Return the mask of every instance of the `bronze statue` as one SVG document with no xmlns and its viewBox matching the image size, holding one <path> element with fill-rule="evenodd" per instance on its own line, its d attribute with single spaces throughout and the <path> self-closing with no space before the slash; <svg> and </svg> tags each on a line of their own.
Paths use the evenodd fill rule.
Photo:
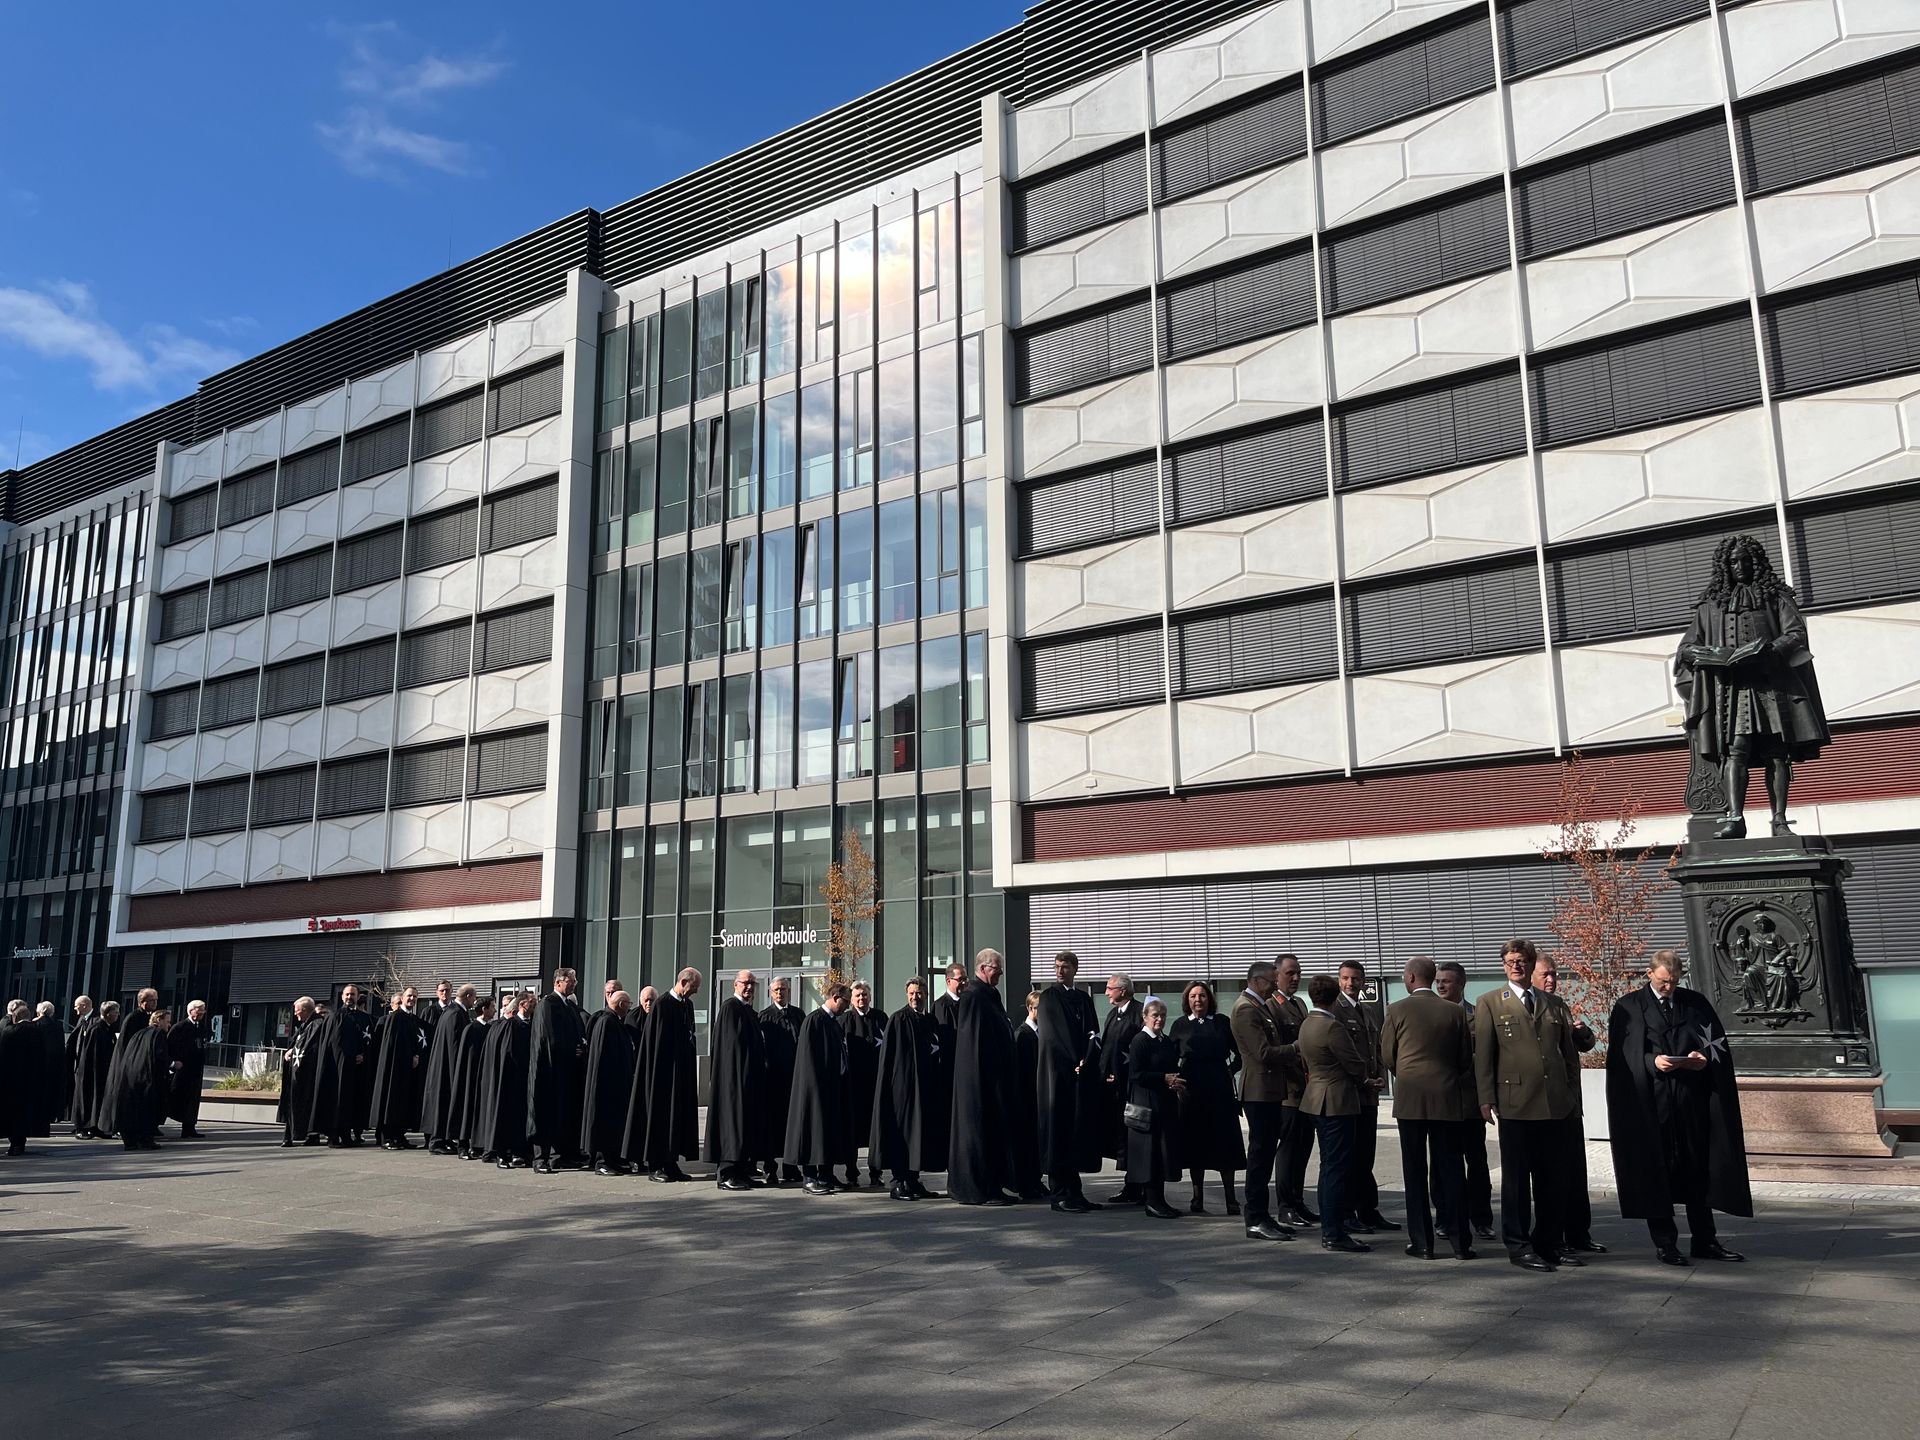
<svg viewBox="0 0 1920 1440">
<path fill-rule="evenodd" d="M 1686 726 L 1694 758 L 1720 768 L 1726 785 L 1726 812 L 1714 838 L 1745 837 L 1744 801 L 1749 767 L 1764 765 L 1774 836 L 1792 833 L 1786 814 L 1792 762 L 1816 757 L 1830 737 L 1812 666 L 1805 626 L 1791 588 L 1779 579 L 1763 546 L 1744 534 L 1723 539 L 1715 550 L 1712 578 L 1695 605 L 1692 620 L 1675 657 L 1675 679 L 1686 705 Z"/>
</svg>

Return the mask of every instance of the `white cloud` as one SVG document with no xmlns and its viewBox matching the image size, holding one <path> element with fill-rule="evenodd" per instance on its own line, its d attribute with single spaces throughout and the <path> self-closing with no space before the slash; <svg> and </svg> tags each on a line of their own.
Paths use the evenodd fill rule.
<svg viewBox="0 0 1920 1440">
<path fill-rule="evenodd" d="M 397 125 L 378 109 L 356 108 L 348 111 L 340 123 L 316 127 L 324 142 L 350 173 L 369 178 L 395 178 L 400 167 L 410 164 L 457 176 L 472 173 L 467 144 Z"/>
<path fill-rule="evenodd" d="M 507 61 L 485 55 L 444 55 L 430 50 L 405 59 L 403 53 L 417 48 L 397 23 L 386 21 L 356 25 L 329 25 L 328 32 L 346 46 L 347 55 L 339 77 L 342 90 L 352 101 L 338 119 L 315 125 L 323 143 L 350 173 L 370 178 L 399 179 L 410 169 L 428 169 L 455 176 L 478 173 L 469 143 L 423 128 L 419 120 L 396 118 L 397 112 L 429 112 L 454 93 L 490 85 L 507 71 Z"/>
<path fill-rule="evenodd" d="M 35 289 L 0 287 L 0 341 L 9 341 L 44 359 L 81 362 L 87 366 L 96 390 L 152 390 L 170 381 L 197 380 L 240 359 L 237 353 L 185 335 L 168 325 L 153 325 L 137 336 L 127 335 L 99 315 L 90 289 L 77 281 L 52 280 Z"/>
</svg>

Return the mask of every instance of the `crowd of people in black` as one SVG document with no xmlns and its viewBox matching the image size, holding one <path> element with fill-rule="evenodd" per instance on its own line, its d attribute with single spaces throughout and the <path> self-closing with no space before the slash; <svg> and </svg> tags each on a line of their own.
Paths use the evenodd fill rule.
<svg viewBox="0 0 1920 1440">
<path fill-rule="evenodd" d="M 1605 1250 L 1592 1236 L 1578 1059 L 1597 1039 L 1559 995 L 1555 963 L 1518 938 L 1502 949 L 1507 985 L 1468 1003 L 1464 967 L 1414 956 L 1402 972 L 1407 995 L 1379 1011 L 1358 961 L 1306 981 L 1296 955 L 1254 964 L 1227 1014 L 1207 981 L 1185 986 L 1177 1019 L 1162 998 L 1137 999 L 1128 976 L 1109 977 L 1102 1021 L 1068 951 L 1054 957 L 1054 981 L 1026 995 L 1023 1020 L 1011 1020 L 999 990 L 1003 961 L 994 950 L 946 969 L 946 993 L 928 1003 L 926 982 L 909 979 L 900 1009 L 880 1012 L 868 983 L 832 984 L 811 1014 L 792 1005 L 788 980 L 775 979 L 762 1009 L 756 973 L 741 969 L 712 1017 L 710 1097 L 702 1135 L 694 1007 L 703 976 L 686 968 L 664 992 L 607 981 L 604 1009 L 584 1011 L 573 970 L 559 969 L 548 992 L 489 997 L 444 983 L 424 1006 L 409 986 L 376 1018 L 354 985 L 331 1010 L 301 997 L 281 1072 L 282 1145 L 415 1149 L 495 1166 L 690 1181 L 680 1162 L 703 1159 L 725 1192 L 795 1184 L 812 1196 L 884 1182 L 895 1201 L 938 1199 L 923 1177 L 945 1175 L 946 1197 L 966 1206 L 1043 1202 L 1068 1215 L 1124 1204 L 1159 1220 L 1181 1217 L 1166 1187 L 1188 1180 L 1187 1214 L 1206 1214 L 1205 1176 L 1217 1174 L 1223 1206 L 1252 1241 L 1286 1241 L 1314 1226 L 1327 1250 L 1365 1252 L 1364 1236 L 1403 1229 L 1383 1213 L 1375 1171 L 1379 1103 L 1389 1084 L 1402 1161 L 1407 1255 L 1475 1259 L 1474 1240 L 1499 1238 L 1515 1266 L 1546 1272 Z M 1727 1034 L 1704 996 L 1678 987 L 1679 960 L 1664 950 L 1609 1016 L 1608 1105 L 1621 1214 L 1645 1220 L 1662 1262 L 1742 1259 L 1718 1242 L 1712 1212 L 1753 1213 Z M 125 1018 L 80 998 L 72 1033 L 16 1003 L 0 1033 L 0 1111 L 15 1154 L 66 1112 L 78 1133 L 150 1148 L 165 1115 L 193 1135 L 207 1032 L 200 1002 L 176 1025 L 149 989 Z M 1117 1161 L 1125 1184 L 1105 1202 L 1088 1198 L 1082 1179 Z M 1502 1164 L 1499 1229 L 1495 1230 L 1485 1130 L 1496 1123 Z M 1687 1210 L 1691 1256 L 1680 1253 L 1674 1205 Z M 1306 1167 L 1319 1149 L 1318 1185 L 1309 1204 Z"/>
</svg>

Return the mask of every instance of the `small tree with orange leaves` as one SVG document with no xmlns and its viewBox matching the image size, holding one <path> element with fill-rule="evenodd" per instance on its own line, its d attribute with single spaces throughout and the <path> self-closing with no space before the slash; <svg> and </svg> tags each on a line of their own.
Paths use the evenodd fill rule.
<svg viewBox="0 0 1920 1440">
<path fill-rule="evenodd" d="M 827 905 L 829 921 L 827 984 L 851 983 L 859 977 L 863 962 L 873 951 L 873 924 L 884 903 L 877 898 L 877 876 L 875 862 L 855 831 L 849 830 L 844 834 L 842 858 L 832 863 L 819 890 Z"/>
<path fill-rule="evenodd" d="M 1555 899 L 1548 926 L 1559 944 L 1554 957 L 1564 973 L 1566 996 L 1576 1015 L 1594 1031 L 1599 1043 L 1582 1061 L 1590 1067 L 1604 1064 L 1608 1019 L 1615 1002 L 1633 989 L 1644 975 L 1647 935 L 1658 878 L 1645 868 L 1653 847 L 1634 847 L 1641 805 L 1637 792 L 1627 793 L 1614 820 L 1601 819 L 1600 777 L 1608 766 L 1596 770 L 1575 751 L 1562 767 L 1556 805 L 1557 824 L 1542 856 L 1564 867 L 1565 888 Z"/>
</svg>

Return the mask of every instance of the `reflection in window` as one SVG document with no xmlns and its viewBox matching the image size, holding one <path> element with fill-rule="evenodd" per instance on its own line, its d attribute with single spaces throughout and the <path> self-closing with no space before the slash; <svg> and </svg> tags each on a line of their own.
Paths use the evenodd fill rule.
<svg viewBox="0 0 1920 1440">
<path fill-rule="evenodd" d="M 832 635 L 834 626 L 833 523 L 829 518 L 800 528 L 796 563 L 798 587 L 798 639 L 805 640 Z"/>
<path fill-rule="evenodd" d="M 685 301 L 666 310 L 661 317 L 662 341 L 659 394 L 661 411 L 689 404 L 692 397 L 693 337 L 693 301 Z"/>
<path fill-rule="evenodd" d="M 870 485 L 874 482 L 875 421 L 874 372 L 869 369 L 839 378 L 839 397 L 840 487 L 844 490 Z"/>
<path fill-rule="evenodd" d="M 921 495 L 921 607 L 923 616 L 956 610 L 960 602 L 961 541 L 960 492 L 956 487 Z"/>
<path fill-rule="evenodd" d="M 915 310 L 914 217 L 904 216 L 881 226 L 878 237 L 878 264 L 879 338 L 883 340 L 908 333 L 914 328 Z"/>
<path fill-rule="evenodd" d="M 981 191 L 976 190 L 961 196 L 959 222 L 961 242 L 961 307 L 963 312 L 981 310 L 985 304 L 984 269 L 984 217 Z"/>
<path fill-rule="evenodd" d="M 984 607 L 987 603 L 988 551 L 986 485 L 984 481 L 972 481 L 965 486 L 966 564 L 965 587 L 965 603 L 969 608 Z"/>
<path fill-rule="evenodd" d="M 763 532 L 761 544 L 762 574 L 762 598 L 761 616 L 764 629 L 761 643 L 767 646 L 791 644 L 794 638 L 794 605 L 796 593 L 795 557 L 795 529 L 785 528 Z"/>
<path fill-rule="evenodd" d="M 727 470 L 728 514 L 732 519 L 753 515 L 759 506 L 757 464 L 758 444 L 757 407 L 749 403 L 730 412 L 727 418 Z"/>
<path fill-rule="evenodd" d="M 617 750 L 617 702 L 611 700 L 590 703 L 590 721 L 585 765 L 586 779 L 584 809 L 597 810 L 611 807 L 615 802 L 614 782 Z"/>
<path fill-rule="evenodd" d="M 883 363 L 879 373 L 879 478 L 887 480 L 913 474 L 916 464 L 914 403 L 915 373 L 914 357 L 910 354 Z"/>
<path fill-rule="evenodd" d="M 872 344 L 874 337 L 873 296 L 874 239 L 871 233 L 844 238 L 840 246 L 840 354 L 849 354 Z"/>
<path fill-rule="evenodd" d="M 647 803 L 646 787 L 649 759 L 648 742 L 649 694 L 623 696 L 620 701 L 617 743 L 617 783 L 616 803 L 620 805 L 637 805 Z"/>
<path fill-rule="evenodd" d="M 869 651 L 838 659 L 838 719 L 837 726 L 839 775 L 842 780 L 872 775 L 874 766 L 873 687 L 873 657 Z"/>
<path fill-rule="evenodd" d="M 814 499 L 833 493 L 834 457 L 834 415 L 833 382 L 829 380 L 807 386 L 801 394 L 801 435 L 802 499 Z"/>
<path fill-rule="evenodd" d="M 983 337 L 975 333 L 962 340 L 962 403 L 961 418 L 964 454 L 968 458 L 974 458 L 985 454 L 983 356 Z"/>
<path fill-rule="evenodd" d="M 658 438 L 658 534 L 663 537 L 684 533 L 688 526 L 688 471 L 690 446 L 688 430 L 683 427 L 667 431 Z"/>
<path fill-rule="evenodd" d="M 606 679 L 619 673 L 620 646 L 620 604 L 621 572 L 617 569 L 596 574 L 593 578 L 590 600 L 590 677 L 595 680 Z"/>
<path fill-rule="evenodd" d="M 920 383 L 921 468 L 923 472 L 954 464 L 957 459 L 957 377 L 952 347 L 943 345 L 925 352 L 921 358 Z"/>
<path fill-rule="evenodd" d="M 765 402 L 764 465 L 764 508 L 771 510 L 793 504 L 797 497 L 798 449 L 796 430 L 796 395 L 790 392 L 784 395 L 768 397 Z"/>
<path fill-rule="evenodd" d="M 735 280 L 730 291 L 730 318 L 728 348 L 729 361 L 728 384 L 738 386 L 757 383 L 761 377 L 762 283 L 758 275 Z"/>
<path fill-rule="evenodd" d="M 723 904 L 728 916 L 728 928 L 740 928 L 735 913 L 749 909 L 768 909 L 773 901 L 775 819 L 770 815 L 732 817 L 724 821 L 725 847 Z"/>
<path fill-rule="evenodd" d="M 922 767 L 929 769 L 962 764 L 963 698 L 961 664 L 961 638 L 955 635 L 926 640 L 922 645 L 921 714 Z"/>
<path fill-rule="evenodd" d="M 924 892 L 929 896 L 956 895 L 959 891 L 961 874 L 965 868 L 965 842 L 962 811 L 962 797 L 958 792 L 925 795 L 923 829 L 925 855 L 922 879 Z"/>
<path fill-rule="evenodd" d="M 826 783 L 832 779 L 835 699 L 833 660 L 809 661 L 799 667 L 797 713 L 798 735 L 796 783 L 802 785 Z"/>
<path fill-rule="evenodd" d="M 621 643 L 620 673 L 643 672 L 651 667 L 653 634 L 652 565 L 633 565 L 624 570 L 622 585 Z"/>
<path fill-rule="evenodd" d="M 650 436 L 634 442 L 627 447 L 624 506 L 625 510 L 625 545 L 649 544 L 655 536 L 655 493 L 657 440 Z"/>
<path fill-rule="evenodd" d="M 801 363 L 805 365 L 834 356 L 836 307 L 835 286 L 835 252 L 827 248 L 804 256 L 802 262 L 802 336 Z"/>
<path fill-rule="evenodd" d="M 911 643 L 884 648 L 879 653 L 876 711 L 878 732 L 877 752 L 880 774 L 908 773 L 915 768 L 917 749 L 917 704 L 915 650 Z"/>
<path fill-rule="evenodd" d="M 692 438 L 691 529 L 719 523 L 722 519 L 726 490 L 726 458 L 722 416 L 715 416 L 695 422 L 691 428 Z"/>
<path fill-rule="evenodd" d="M 866 629 L 873 625 L 873 511 L 862 509 L 842 514 L 839 524 L 839 561 L 838 568 L 840 591 L 839 629 L 844 632 Z"/>
<path fill-rule="evenodd" d="M 965 636 L 966 694 L 965 700 L 966 730 L 966 764 L 980 764 L 989 760 L 989 737 L 987 639 L 985 632 L 975 632 Z"/>
<path fill-rule="evenodd" d="M 878 621 L 884 625 L 910 620 L 914 617 L 917 582 L 916 558 L 915 501 L 910 495 L 879 506 L 879 570 Z"/>
<path fill-rule="evenodd" d="M 727 368 L 727 291 L 724 287 L 710 290 L 700 295 L 697 302 L 695 398 L 704 398 L 719 393 L 725 388 Z"/>
<path fill-rule="evenodd" d="M 602 334 L 600 358 L 598 430 L 606 430 L 625 423 L 627 414 L 628 328 L 624 324 Z"/>
<path fill-rule="evenodd" d="M 662 327 L 662 317 L 657 313 L 638 318 L 632 327 L 629 357 L 628 382 L 629 388 L 628 421 L 636 421 L 650 418 L 659 409 L 660 391 L 660 361 L 659 344 Z"/>
<path fill-rule="evenodd" d="M 685 793 L 690 799 L 716 794 L 719 775 L 719 680 L 708 680 L 689 686 L 686 691 L 687 703 L 685 771 Z"/>
<path fill-rule="evenodd" d="M 952 199 L 920 211 L 918 219 L 918 305 L 920 326 L 927 328 L 957 315 L 958 259 L 955 226 L 957 207 Z"/>
<path fill-rule="evenodd" d="M 755 648 L 758 643 L 758 576 L 756 540 L 750 538 L 728 545 L 726 555 L 725 600 L 725 649 L 729 654 Z"/>
<path fill-rule="evenodd" d="M 723 717 L 721 741 L 722 757 L 722 790 L 726 793 L 741 793 L 754 789 L 754 746 L 755 712 L 752 674 L 728 676 L 724 682 Z"/>
<path fill-rule="evenodd" d="M 684 703 L 685 692 L 679 686 L 664 686 L 653 691 L 651 758 L 651 802 L 680 799 L 685 756 Z"/>
<path fill-rule="evenodd" d="M 794 673 L 789 666 L 763 671 L 761 684 L 759 737 L 761 753 L 760 786 L 767 791 L 790 788 L 795 784 L 794 761 L 795 716 Z"/>
<path fill-rule="evenodd" d="M 594 554 L 604 554 L 621 546 L 624 541 L 624 518 L 622 472 L 624 453 L 620 447 L 600 451 L 596 456 L 592 511 L 592 541 Z"/>
<path fill-rule="evenodd" d="M 798 356 L 797 336 L 799 287 L 798 262 L 791 260 L 769 269 L 766 276 L 765 371 L 767 379 L 783 375 L 794 369 Z"/>
<path fill-rule="evenodd" d="M 687 556 L 683 554 L 661 556 L 656 563 L 657 583 L 654 663 L 658 666 L 680 665 L 685 659 L 686 596 Z"/>
<path fill-rule="evenodd" d="M 707 546 L 693 553 L 691 569 L 692 596 L 689 659 L 696 662 L 720 653 L 723 570 L 721 546 Z"/>
</svg>

